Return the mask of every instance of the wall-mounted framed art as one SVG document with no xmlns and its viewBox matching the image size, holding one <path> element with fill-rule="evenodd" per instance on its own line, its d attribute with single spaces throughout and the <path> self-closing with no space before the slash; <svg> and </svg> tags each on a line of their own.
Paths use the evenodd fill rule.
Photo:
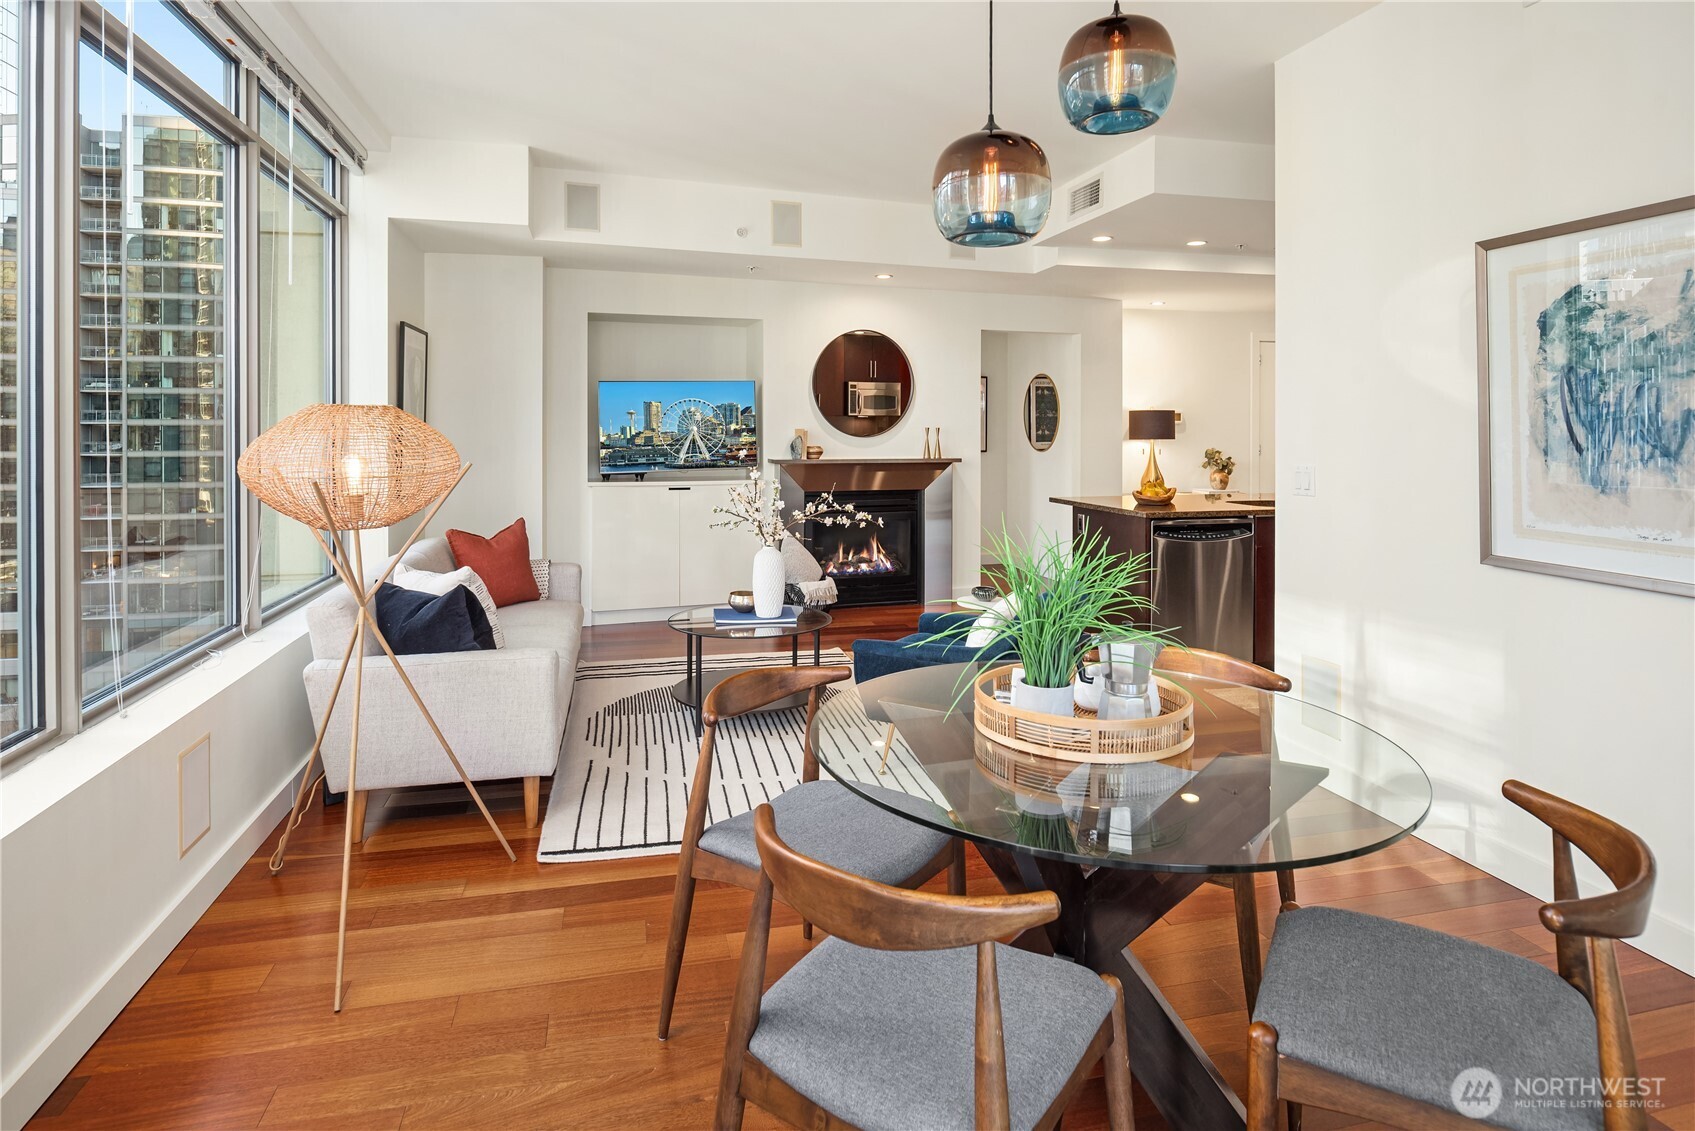
<svg viewBox="0 0 1695 1131">
<path fill-rule="evenodd" d="M 1029 443 L 1036 451 L 1048 451 L 1056 440 L 1060 419 L 1060 404 L 1057 386 L 1049 375 L 1038 373 L 1028 384 L 1024 400 L 1024 426 Z"/>
<path fill-rule="evenodd" d="M 427 420 L 427 388 L 428 334 L 423 330 L 402 320 L 399 324 L 398 363 L 396 406 L 421 419 Z"/>
<path fill-rule="evenodd" d="M 1482 562 L 1492 565 L 1695 597 L 1695 197 L 1687 197 L 1483 241 L 1476 245 Z"/>
</svg>

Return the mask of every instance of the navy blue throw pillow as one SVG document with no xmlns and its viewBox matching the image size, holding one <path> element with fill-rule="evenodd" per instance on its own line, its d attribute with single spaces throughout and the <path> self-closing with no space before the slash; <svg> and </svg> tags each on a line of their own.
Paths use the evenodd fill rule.
<svg viewBox="0 0 1695 1131">
<path fill-rule="evenodd" d="M 494 648 L 493 634 L 486 613 L 477 599 L 463 584 L 440 596 L 383 583 L 376 597 L 376 618 L 380 630 L 397 655 L 446 653 Z"/>
</svg>

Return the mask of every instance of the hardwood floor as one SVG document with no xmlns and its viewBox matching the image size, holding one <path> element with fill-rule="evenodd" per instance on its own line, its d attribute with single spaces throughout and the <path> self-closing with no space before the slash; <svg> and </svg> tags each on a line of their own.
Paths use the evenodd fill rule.
<svg viewBox="0 0 1695 1131">
<path fill-rule="evenodd" d="M 751 900 L 747 892 L 706 883 L 699 887 L 670 1041 L 655 1041 L 654 1031 L 675 858 L 539 865 L 534 857 L 538 830 L 524 830 L 519 782 L 490 786 L 486 795 L 519 859 L 510 864 L 459 787 L 377 793 L 370 802 L 370 832 L 355 852 L 349 921 L 346 1008 L 331 1013 L 343 808 L 314 808 L 295 837 L 286 871 L 272 878 L 266 866 L 272 842 L 253 857 L 36 1115 L 33 1128 L 699 1128 L 709 1125 L 735 972 Z M 1552 938 L 1537 922 L 1537 900 L 1413 838 L 1365 859 L 1300 873 L 1300 899 L 1388 916 L 1469 937 L 1553 965 Z M 1136 951 L 1234 1086 L 1246 1087 L 1246 1019 L 1229 889 L 1206 885 L 1137 942 Z M 1661 1126 L 1695 1131 L 1695 980 L 1626 946 L 1620 956 L 1642 1074 L 1663 1079 Z M 681 654 L 681 641 L 661 625 L 592 628 L 585 636 L 585 661 Z M 846 610 L 825 637 L 826 647 L 910 631 L 916 610 Z M 805 952 L 799 921 L 781 905 L 774 909 L 769 978 L 776 978 Z M 1068 1131 L 1105 1126 L 1104 1089 L 1096 1077 L 1065 1118 Z M 994 890 L 993 877 L 972 851 L 968 883 L 973 891 Z M 1262 924 L 1270 931 L 1277 899 L 1269 876 L 1259 884 Z M 1138 1088 L 1136 1117 L 1141 1131 L 1164 1126 Z M 1318 1131 L 1357 1124 L 1310 1109 L 1306 1125 Z M 747 1127 L 774 1127 L 769 1117 L 749 1109 Z"/>
</svg>

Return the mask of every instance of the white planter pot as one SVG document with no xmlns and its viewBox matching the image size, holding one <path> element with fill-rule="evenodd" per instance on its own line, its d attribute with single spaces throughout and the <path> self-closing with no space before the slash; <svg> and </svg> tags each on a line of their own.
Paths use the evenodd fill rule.
<svg viewBox="0 0 1695 1131">
<path fill-rule="evenodd" d="M 781 550 L 765 545 L 754 555 L 751 588 L 753 596 L 755 616 L 769 618 L 777 616 L 782 611 L 785 586 L 785 568 Z"/>
<path fill-rule="evenodd" d="M 1073 690 L 1070 684 L 1059 688 L 1046 688 L 1024 683 L 1022 669 L 1015 669 L 1011 685 L 1012 703 L 1015 708 L 1064 717 L 1073 717 Z"/>
</svg>

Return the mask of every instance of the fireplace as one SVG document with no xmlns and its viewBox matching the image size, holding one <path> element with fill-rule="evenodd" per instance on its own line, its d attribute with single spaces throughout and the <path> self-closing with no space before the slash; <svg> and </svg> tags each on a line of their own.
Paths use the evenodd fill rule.
<svg viewBox="0 0 1695 1131">
<path fill-rule="evenodd" d="M 836 502 L 872 515 L 872 526 L 838 526 L 809 521 L 803 535 L 806 545 L 836 584 L 840 606 L 910 603 L 919 601 L 924 590 L 923 491 L 833 491 Z M 819 493 L 807 491 L 805 502 L 814 503 Z"/>
</svg>

